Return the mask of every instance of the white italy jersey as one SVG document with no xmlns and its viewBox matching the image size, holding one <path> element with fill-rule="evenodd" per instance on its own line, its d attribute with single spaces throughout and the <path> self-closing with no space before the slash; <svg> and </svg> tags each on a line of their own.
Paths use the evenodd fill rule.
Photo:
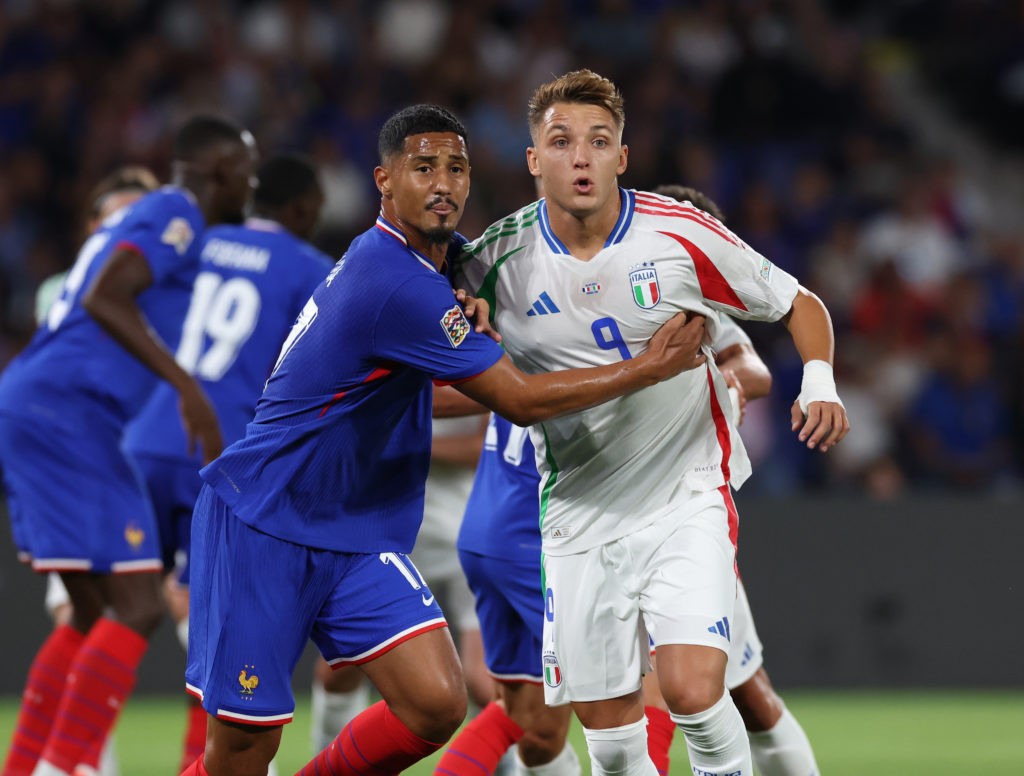
<svg viewBox="0 0 1024 776">
<path fill-rule="evenodd" d="M 602 250 L 588 262 L 575 259 L 551 231 L 543 199 L 494 224 L 463 251 L 458 269 L 461 282 L 489 302 L 509 355 L 522 370 L 532 373 L 609 364 L 642 353 L 653 333 L 679 310 L 707 314 L 710 342 L 719 335 L 719 310 L 737 318 L 774 321 L 788 312 L 798 289 L 796 280 L 740 241 L 718 221 L 687 203 L 644 192 L 621 190 L 621 216 Z M 709 351 L 707 367 L 683 372 L 674 378 L 591 409 L 550 420 L 531 428 L 541 475 L 541 523 L 544 551 L 552 556 L 580 552 L 625 536 L 672 512 L 692 493 L 715 489 L 730 481 L 737 488 L 750 474 L 750 464 L 738 434 L 728 420 L 728 391 Z"/>
</svg>

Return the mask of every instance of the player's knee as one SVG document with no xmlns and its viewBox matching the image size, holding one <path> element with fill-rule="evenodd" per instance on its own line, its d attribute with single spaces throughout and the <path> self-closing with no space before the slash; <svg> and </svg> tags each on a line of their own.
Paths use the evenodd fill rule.
<svg viewBox="0 0 1024 776">
<path fill-rule="evenodd" d="M 637 776 L 650 772 L 654 765 L 650 763 L 647 751 L 646 718 L 633 723 L 615 728 L 594 730 L 584 729 L 594 774 L 620 774 L 624 776 Z"/>
<path fill-rule="evenodd" d="M 459 685 L 441 688 L 433 692 L 425 693 L 417 700 L 414 720 L 409 726 L 414 733 L 423 739 L 434 742 L 445 742 L 454 734 L 465 719 L 468 705 L 466 690 L 464 684 Z"/>
<path fill-rule="evenodd" d="M 663 692 L 668 709 L 671 713 L 683 715 L 690 715 L 698 713 L 711 707 L 722 697 L 724 690 L 724 684 L 721 676 L 713 673 L 702 673 L 689 676 L 685 681 L 675 683 L 670 687 L 662 687 Z"/>
<path fill-rule="evenodd" d="M 133 601 L 131 605 L 118 608 L 116 612 L 120 622 L 146 638 L 150 637 L 161 623 L 166 614 L 165 604 L 160 597 L 148 597 L 144 599 Z"/>
<path fill-rule="evenodd" d="M 562 730 L 542 729 L 527 730 L 518 743 L 518 754 L 524 765 L 528 767 L 534 767 L 550 763 L 562 752 L 566 742 L 566 737 Z"/>
<path fill-rule="evenodd" d="M 763 732 L 773 728 L 782 715 L 784 707 L 782 700 L 775 692 L 762 667 L 753 677 L 730 691 L 734 702 L 744 722 L 745 728 L 751 732 Z"/>
</svg>

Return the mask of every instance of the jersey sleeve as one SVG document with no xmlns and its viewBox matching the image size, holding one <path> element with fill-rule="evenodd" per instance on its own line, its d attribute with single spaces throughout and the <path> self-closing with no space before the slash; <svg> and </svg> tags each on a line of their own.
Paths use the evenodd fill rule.
<svg viewBox="0 0 1024 776">
<path fill-rule="evenodd" d="M 402 363 L 425 372 L 438 381 L 457 382 L 477 375 L 494 365 L 502 356 L 503 349 L 487 336 L 476 332 L 455 299 L 445 276 L 425 274 L 407 280 L 393 292 L 383 306 L 374 331 L 373 351 L 377 357 Z"/>
<path fill-rule="evenodd" d="M 657 230 L 678 244 L 692 260 L 703 297 L 712 306 L 728 315 L 743 319 L 775 321 L 788 313 L 799 288 L 798 281 L 743 242 L 713 217 L 693 208 L 681 209 L 682 215 L 663 219 Z"/>
<path fill-rule="evenodd" d="M 117 244 L 132 247 L 142 254 L 149 265 L 155 284 L 178 272 L 182 266 L 195 262 L 195 256 L 191 249 L 203 230 L 203 223 L 199 210 L 180 194 L 161 192 L 156 192 L 143 198 L 127 215 L 116 237 Z"/>
</svg>

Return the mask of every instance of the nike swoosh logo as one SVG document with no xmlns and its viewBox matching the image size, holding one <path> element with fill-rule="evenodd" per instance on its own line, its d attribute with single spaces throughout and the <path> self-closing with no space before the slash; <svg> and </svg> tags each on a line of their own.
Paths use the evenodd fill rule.
<svg viewBox="0 0 1024 776">
<path fill-rule="evenodd" d="M 428 596 L 421 594 L 422 602 L 424 606 L 430 606 L 434 601 L 434 596 L 432 595 Z"/>
</svg>

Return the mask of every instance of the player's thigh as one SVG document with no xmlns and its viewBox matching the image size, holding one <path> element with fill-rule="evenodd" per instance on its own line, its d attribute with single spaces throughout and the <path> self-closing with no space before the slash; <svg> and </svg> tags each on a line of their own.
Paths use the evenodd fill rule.
<svg viewBox="0 0 1024 776">
<path fill-rule="evenodd" d="M 336 553 L 315 550 L 286 542 L 255 530 L 236 517 L 212 489 L 203 488 L 193 518 L 192 576 L 188 658 L 185 683 L 189 692 L 200 698 L 208 712 L 222 721 L 237 724 L 275 726 L 290 721 L 295 708 L 290 679 L 311 632 L 317 614 L 346 571 L 346 561 Z"/>
<path fill-rule="evenodd" d="M 544 611 L 544 599 L 540 583 L 541 578 L 539 556 L 536 561 L 508 560 L 489 557 L 469 552 L 460 552 L 460 559 L 476 601 L 476 610 L 484 646 L 485 660 L 488 670 L 495 679 L 505 682 L 530 681 L 540 684 L 542 675 L 541 660 Z"/>
<path fill-rule="evenodd" d="M 726 673 L 726 686 L 731 690 L 742 685 L 752 678 L 763 665 L 763 647 L 758 635 L 743 583 L 739 580 L 732 624 L 732 636 Z"/>
<path fill-rule="evenodd" d="M 629 538 L 634 562 L 644 576 L 640 603 L 646 625 L 661 658 L 661 646 L 667 644 L 681 644 L 711 647 L 728 653 L 732 642 L 732 628 L 736 596 L 735 547 L 730 533 L 729 506 L 719 490 L 692 495 L 670 519 L 663 519 Z"/>
<path fill-rule="evenodd" d="M 86 431 L 63 428 L 46 429 L 8 417 L 0 417 L 0 452 L 6 488 L 16 499 L 20 541 L 27 543 L 36 571 L 88 571 L 106 573 L 133 573 L 159 569 L 159 542 L 152 510 L 140 479 L 119 448 L 120 430 L 115 424 L 98 421 Z"/>
<path fill-rule="evenodd" d="M 620 539 L 578 554 L 562 556 L 545 556 L 543 563 L 546 583 L 542 662 L 546 701 L 551 705 L 573 702 L 593 702 L 616 698 L 638 692 L 642 673 L 648 669 L 649 638 L 640 614 L 639 580 L 628 544 Z"/>
</svg>

